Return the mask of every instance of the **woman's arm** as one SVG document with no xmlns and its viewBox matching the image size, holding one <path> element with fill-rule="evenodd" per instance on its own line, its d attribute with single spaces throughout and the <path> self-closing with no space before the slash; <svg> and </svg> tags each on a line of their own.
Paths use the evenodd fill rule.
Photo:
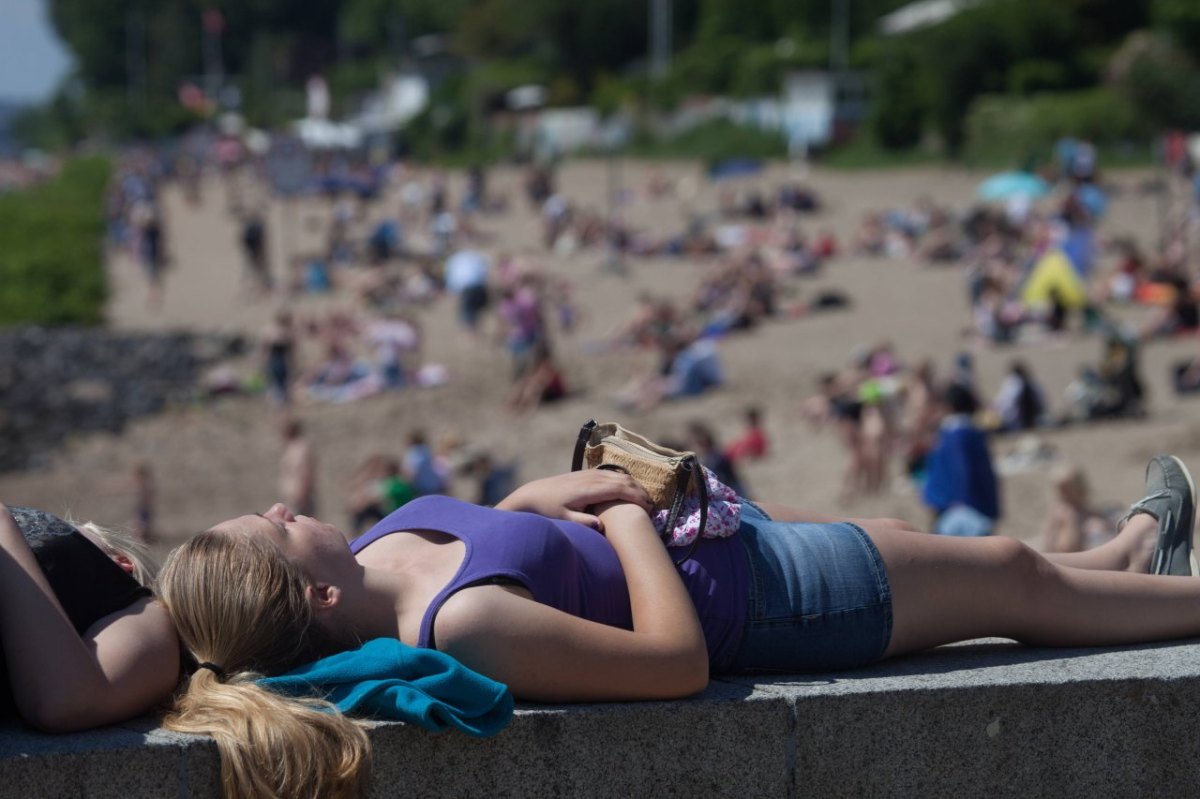
<svg viewBox="0 0 1200 799">
<path fill-rule="evenodd" d="M 0 504 L 0 634 L 16 705 L 22 717 L 41 730 L 56 732 L 73 731 L 111 723 L 145 712 L 169 694 L 179 675 L 179 651 L 175 633 L 164 608 L 147 598 L 96 622 L 81 639 L 75 631 L 6 507 Z"/>
<path fill-rule="evenodd" d="M 494 507 L 501 510 L 524 511 L 590 526 L 603 532 L 604 528 L 602 520 L 587 509 L 592 506 L 615 501 L 633 503 L 649 511 L 652 504 L 644 489 L 630 476 L 621 472 L 599 469 L 587 469 L 536 480 L 519 487 Z"/>
<path fill-rule="evenodd" d="M 684 698 L 705 689 L 709 666 L 705 642 L 695 608 L 646 512 L 636 505 L 622 504 L 609 507 L 600 513 L 627 580 L 633 620 L 633 631 L 588 621 L 493 586 L 463 590 L 448 599 L 435 620 L 435 635 L 439 648 L 475 670 L 507 684 L 519 699 L 558 702 Z"/>
</svg>

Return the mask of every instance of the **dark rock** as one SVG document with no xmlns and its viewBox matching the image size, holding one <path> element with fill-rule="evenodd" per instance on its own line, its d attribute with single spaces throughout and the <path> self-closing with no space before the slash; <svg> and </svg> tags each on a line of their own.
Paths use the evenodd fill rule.
<svg viewBox="0 0 1200 799">
<path fill-rule="evenodd" d="M 244 338 L 211 334 L 171 333 L 162 334 L 114 333 L 97 329 L 24 327 L 0 330 L 0 470 L 32 467 L 47 462 L 49 453 L 72 432 L 94 430 L 120 431 L 129 420 L 160 412 L 172 404 L 185 402 L 195 395 L 202 372 L 216 361 L 246 349 Z"/>
</svg>

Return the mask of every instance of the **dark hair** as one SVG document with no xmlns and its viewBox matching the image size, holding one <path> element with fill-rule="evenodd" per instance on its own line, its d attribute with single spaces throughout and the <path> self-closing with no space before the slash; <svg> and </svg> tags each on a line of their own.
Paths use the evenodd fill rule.
<svg viewBox="0 0 1200 799">
<path fill-rule="evenodd" d="M 957 383 L 953 383 L 944 389 L 942 396 L 943 403 L 955 414 L 961 414 L 972 415 L 978 411 L 979 403 L 974 394 L 967 388 Z"/>
<path fill-rule="evenodd" d="M 715 437 L 711 429 L 703 422 L 696 420 L 688 423 L 687 427 L 689 435 L 696 440 L 702 449 L 715 449 L 717 445 Z"/>
</svg>

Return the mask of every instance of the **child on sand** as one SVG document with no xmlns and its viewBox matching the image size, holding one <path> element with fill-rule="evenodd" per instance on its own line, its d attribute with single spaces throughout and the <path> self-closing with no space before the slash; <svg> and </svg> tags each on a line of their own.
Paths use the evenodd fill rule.
<svg viewBox="0 0 1200 799">
<path fill-rule="evenodd" d="M 1046 553 L 1065 553 L 1082 551 L 1087 548 L 1101 544 L 1116 532 L 1114 526 L 1105 514 L 1090 504 L 1089 489 L 1084 472 L 1074 464 L 1064 463 L 1055 468 L 1052 474 L 1053 502 L 1042 529 L 1042 551 Z"/>
</svg>

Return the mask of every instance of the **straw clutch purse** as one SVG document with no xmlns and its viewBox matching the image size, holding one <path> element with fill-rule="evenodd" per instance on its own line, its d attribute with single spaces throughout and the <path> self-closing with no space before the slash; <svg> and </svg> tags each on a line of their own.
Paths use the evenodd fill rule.
<svg viewBox="0 0 1200 799">
<path fill-rule="evenodd" d="M 679 521 L 681 512 L 689 495 L 695 495 L 699 506 L 699 529 L 692 546 L 703 536 L 708 510 L 708 493 L 705 478 L 695 452 L 674 450 L 654 443 L 616 423 L 600 423 L 590 420 L 581 427 L 575 447 L 572 463 L 572 472 L 585 467 L 611 469 L 627 473 L 645 489 L 657 511 L 667 511 L 667 518 L 663 527 L 668 539 Z M 690 549 L 681 561 L 685 560 L 692 554 Z"/>
</svg>

